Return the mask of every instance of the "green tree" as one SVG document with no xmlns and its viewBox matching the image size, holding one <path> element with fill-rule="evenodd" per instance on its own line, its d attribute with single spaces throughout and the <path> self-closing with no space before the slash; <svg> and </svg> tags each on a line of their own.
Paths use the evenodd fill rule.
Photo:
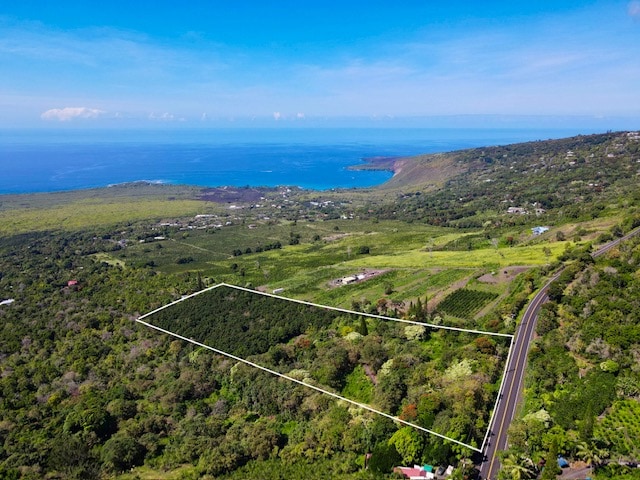
<svg viewBox="0 0 640 480">
<path fill-rule="evenodd" d="M 558 441 L 552 441 L 548 451 L 545 457 L 545 465 L 540 478 L 542 480 L 555 480 L 560 470 L 557 462 L 559 451 Z"/>
<path fill-rule="evenodd" d="M 405 464 L 412 464 L 419 461 L 424 447 L 423 439 L 416 429 L 408 426 L 400 429 L 389 439 L 389 444 L 393 445 L 398 453 L 401 455 L 402 459 Z"/>
<path fill-rule="evenodd" d="M 373 450 L 369 464 L 369 468 L 372 472 L 382 474 L 387 474 L 391 473 L 392 469 L 402 461 L 402 457 L 397 451 L 394 445 L 387 442 L 384 442 L 377 445 Z"/>
<path fill-rule="evenodd" d="M 77 435 L 66 435 L 64 434 L 54 439 L 53 446 L 49 454 L 48 467 L 54 471 L 64 474 L 66 478 L 85 479 L 97 478 L 99 473 L 99 463 L 94 457 L 91 452 L 88 445 Z M 0 478 L 6 478 L 0 474 Z"/>
<path fill-rule="evenodd" d="M 360 316 L 358 328 L 355 330 L 363 336 L 367 336 L 368 334 L 368 329 L 366 321 L 364 317 Z"/>
<path fill-rule="evenodd" d="M 610 455 L 607 449 L 598 447 L 593 441 L 581 441 L 576 446 L 576 457 L 582 460 L 594 470 L 598 468 Z"/>
<path fill-rule="evenodd" d="M 145 452 L 144 447 L 133 438 L 126 434 L 118 433 L 105 442 L 102 451 L 102 459 L 107 469 L 119 472 L 125 471 L 137 465 L 141 465 L 144 459 Z"/>
<path fill-rule="evenodd" d="M 498 478 L 502 480 L 522 480 L 535 478 L 535 471 L 533 463 L 530 459 L 522 455 L 511 453 L 501 460 L 501 469 Z"/>
</svg>

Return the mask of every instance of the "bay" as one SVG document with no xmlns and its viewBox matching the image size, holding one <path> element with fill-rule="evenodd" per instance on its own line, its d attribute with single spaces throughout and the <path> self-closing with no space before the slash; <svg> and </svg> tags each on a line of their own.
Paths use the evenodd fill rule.
<svg viewBox="0 0 640 480">
<path fill-rule="evenodd" d="M 349 166 L 356 165 L 371 157 L 396 157 L 563 137 L 584 133 L 569 129 L 423 129 L 329 128 L 231 129 L 101 130 L 61 128 L 46 130 L 5 130 L 0 132 L 0 194 L 46 192 L 92 188 L 137 181 L 205 186 L 297 186 L 307 189 L 359 188 L 378 185 L 390 178 L 392 172 L 348 170 Z"/>
</svg>

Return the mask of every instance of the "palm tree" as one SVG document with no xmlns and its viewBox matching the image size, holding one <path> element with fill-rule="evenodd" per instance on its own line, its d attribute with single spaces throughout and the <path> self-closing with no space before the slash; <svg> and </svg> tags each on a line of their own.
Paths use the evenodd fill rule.
<svg viewBox="0 0 640 480">
<path fill-rule="evenodd" d="M 532 460 L 521 454 L 510 453 L 501 461 L 501 469 L 498 477 L 511 480 L 522 480 L 535 478 L 535 470 Z"/>
<path fill-rule="evenodd" d="M 609 451 L 605 448 L 600 448 L 593 442 L 581 442 L 576 445 L 576 456 L 581 459 L 591 467 L 592 471 L 598 468 L 609 456 Z"/>
</svg>

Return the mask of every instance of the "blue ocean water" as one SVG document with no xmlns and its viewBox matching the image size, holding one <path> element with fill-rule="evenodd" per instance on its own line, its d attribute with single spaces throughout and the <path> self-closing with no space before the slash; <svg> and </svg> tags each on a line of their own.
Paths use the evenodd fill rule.
<svg viewBox="0 0 640 480">
<path fill-rule="evenodd" d="M 391 172 L 373 171 L 352 171 L 347 168 L 371 157 L 396 157 L 569 136 L 585 132 L 566 130 L 514 129 L 319 129 L 237 129 L 207 130 L 0 130 L 0 194 L 59 191 L 90 188 L 143 180 L 163 183 L 208 186 L 269 186 L 288 185 L 311 189 L 351 188 L 372 186 L 382 183 L 391 177 Z"/>
</svg>

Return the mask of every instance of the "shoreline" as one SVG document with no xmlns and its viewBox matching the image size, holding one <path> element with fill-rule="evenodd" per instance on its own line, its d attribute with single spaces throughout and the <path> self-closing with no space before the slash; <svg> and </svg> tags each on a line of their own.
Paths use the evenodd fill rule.
<svg viewBox="0 0 640 480">
<path fill-rule="evenodd" d="M 245 183 L 239 184 L 232 183 L 224 184 L 177 183 L 170 180 L 150 179 L 141 179 L 96 185 L 48 190 L 18 191 L 0 191 L 0 201 L 3 197 L 37 195 L 60 194 L 88 191 L 142 187 L 146 186 L 165 187 L 184 187 L 202 190 L 205 195 L 208 191 L 233 190 L 262 190 L 267 191 L 282 188 L 287 188 L 318 192 L 327 191 L 363 189 L 377 188 L 385 184 L 400 171 L 398 160 L 405 160 L 411 157 L 384 157 L 380 156 L 363 159 L 367 163 L 343 166 L 343 171 L 380 172 L 391 172 L 393 175 L 374 184 L 368 185 L 340 186 L 333 186 L 322 188 L 291 183 L 268 184 L 268 183 L 258 184 Z"/>
<path fill-rule="evenodd" d="M 376 156 L 376 157 L 363 158 L 361 164 L 348 166 L 346 170 L 353 171 L 389 171 L 395 174 L 398 167 L 397 162 L 405 157 Z"/>
<path fill-rule="evenodd" d="M 411 157 L 396 157 L 378 156 L 376 157 L 364 158 L 362 164 L 354 165 L 347 167 L 347 170 L 352 171 L 385 171 L 393 173 L 392 177 L 377 185 L 371 188 L 379 187 L 385 184 L 395 177 L 401 172 L 403 167 Z"/>
<path fill-rule="evenodd" d="M 233 133 L 221 132 L 216 136 L 196 132 L 186 136 L 163 138 L 165 143 L 151 143 L 151 137 L 139 136 L 139 132 L 129 132 L 123 137 L 132 143 L 108 143 L 112 137 L 103 132 L 77 142 L 53 143 L 53 148 L 45 147 L 43 142 L 52 140 L 49 136 L 34 135 L 33 143 L 26 143 L 27 147 L 14 146 L 0 154 L 0 160 L 12 161 L 14 166 L 3 179 L 0 189 L 0 196 L 39 194 L 99 189 L 116 185 L 150 182 L 173 186 L 182 185 L 202 188 L 227 187 L 270 187 L 289 186 L 318 191 L 384 188 L 392 179 L 394 184 L 412 169 L 412 158 L 437 153 L 447 153 L 486 146 L 529 142 L 533 138 L 557 137 L 558 132 L 539 132 L 526 129 L 517 133 L 497 129 L 479 130 L 424 130 L 356 131 L 347 129 L 330 134 L 313 130 L 297 132 L 293 138 L 282 139 L 283 133 L 243 131 Z M 126 170 L 126 175 L 110 173 Z M 215 162 L 223 166 L 218 169 Z"/>
</svg>

